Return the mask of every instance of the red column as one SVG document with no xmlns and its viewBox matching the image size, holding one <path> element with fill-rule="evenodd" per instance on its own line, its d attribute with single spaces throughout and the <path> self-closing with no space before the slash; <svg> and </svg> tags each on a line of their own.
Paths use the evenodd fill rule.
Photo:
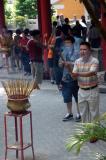
<svg viewBox="0 0 106 160">
<path fill-rule="evenodd" d="M 42 33 L 42 35 L 46 33 L 49 35 L 47 36 L 50 36 L 52 28 L 51 25 L 51 7 L 50 0 L 38 0 L 38 11 L 39 25 L 40 29 Z"/>
<path fill-rule="evenodd" d="M 102 45 L 103 53 L 103 61 L 104 69 L 106 69 L 106 40 L 104 38 L 102 41 L 101 47 Z M 101 21 L 102 25 L 104 28 L 105 30 L 106 28 L 106 12 L 102 6 L 101 8 Z"/>
<path fill-rule="evenodd" d="M 0 31 L 5 25 L 5 20 L 4 7 L 4 1 L 2 0 L 0 0 Z"/>
<path fill-rule="evenodd" d="M 42 36 L 43 39 L 45 33 L 46 35 L 47 33 L 47 39 L 50 37 L 52 29 L 51 20 L 51 7 L 50 0 L 39 0 L 37 1 L 38 5 L 38 14 L 39 26 Z M 46 65 L 47 59 L 47 51 L 44 51 L 44 62 Z"/>
</svg>

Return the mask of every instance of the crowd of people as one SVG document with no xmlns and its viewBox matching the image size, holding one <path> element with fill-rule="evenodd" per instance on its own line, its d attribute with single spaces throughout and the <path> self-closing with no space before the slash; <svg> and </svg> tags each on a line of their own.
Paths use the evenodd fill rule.
<svg viewBox="0 0 106 160">
<path fill-rule="evenodd" d="M 98 60 L 92 57 L 91 52 L 91 48 L 99 48 L 100 46 L 101 36 L 99 31 L 95 25 L 93 21 L 91 21 L 91 25 L 88 30 L 87 26 L 86 21 L 84 16 L 80 17 L 82 18 L 82 23 L 85 23 L 86 27 L 81 25 L 79 21 L 76 18 L 75 23 L 75 24 L 72 28 L 71 26 L 68 18 L 61 17 L 57 16 L 57 21 L 53 22 L 53 31 L 48 44 L 48 64 L 50 72 L 51 83 L 55 83 L 53 81 L 54 79 L 60 91 L 61 89 L 64 102 L 66 105 L 67 111 L 66 115 L 63 117 L 63 121 L 68 121 L 72 119 L 73 119 L 72 102 L 72 97 L 74 97 L 75 98 L 77 113 L 75 120 L 78 122 L 82 120 L 84 122 L 89 122 L 99 116 L 99 102 L 98 87 L 97 77 L 98 65 Z M 73 77 L 73 72 L 78 72 L 76 78 Z M 80 57 L 80 61 L 77 66 L 76 64 L 77 59 L 79 60 Z M 71 64 L 71 69 L 67 68 L 68 65 L 68 68 Z M 74 70 L 72 69 L 74 66 Z"/>
<path fill-rule="evenodd" d="M 48 41 L 42 42 L 40 35 L 40 31 L 38 30 L 29 31 L 29 28 L 22 31 L 18 28 L 14 37 L 12 31 L 8 31 L 6 27 L 3 28 L 0 37 L 0 55 L 2 59 L 2 63 L 0 67 L 6 67 L 9 74 L 10 70 L 10 66 L 12 71 L 19 70 L 24 70 L 24 75 L 28 76 L 32 75 L 34 81 L 41 85 L 42 82 L 44 69 L 43 58 L 44 48 L 48 53 L 47 61 L 48 63 L 48 67 L 50 78 L 51 83 L 57 85 L 57 87 L 62 93 L 63 98 L 67 108 L 67 112 L 62 121 L 68 121 L 73 119 L 72 102 L 72 97 L 74 97 L 76 102 L 77 114 L 75 119 L 77 122 L 82 120 L 84 122 L 89 122 L 95 118 L 99 115 L 99 103 L 98 84 L 97 80 L 98 60 L 92 57 L 91 52 L 91 47 L 97 48 L 100 47 L 100 42 L 101 36 L 93 21 L 91 21 L 91 26 L 88 31 L 87 27 L 81 25 L 79 21 L 76 18 L 75 25 L 71 28 L 70 22 L 68 18 L 64 18 L 64 16 L 57 16 L 57 20 L 53 22 L 52 32 L 50 37 Z M 86 21 L 84 16 L 82 16 L 82 21 L 86 26 Z"/>
<path fill-rule="evenodd" d="M 30 76 L 31 74 L 36 83 L 40 84 L 42 82 L 43 76 L 43 48 L 47 45 L 43 45 L 40 38 L 40 32 L 39 30 L 35 30 L 29 31 L 29 29 L 26 29 L 22 31 L 19 29 L 17 29 L 14 38 L 12 31 L 6 29 L 8 28 L 4 27 L 0 35 L 0 54 L 1 62 L 0 66 L 1 68 L 5 67 L 6 68 L 8 73 L 11 73 L 12 70 L 14 72 L 19 71 L 23 71 L 25 76 Z"/>
</svg>

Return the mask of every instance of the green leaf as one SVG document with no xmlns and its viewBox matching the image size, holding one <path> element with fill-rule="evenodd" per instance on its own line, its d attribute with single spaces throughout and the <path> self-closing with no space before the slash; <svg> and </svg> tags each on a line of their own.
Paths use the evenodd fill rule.
<svg viewBox="0 0 106 160">
<path fill-rule="evenodd" d="M 72 137 L 69 139 L 68 140 L 66 144 L 66 148 L 69 152 L 70 151 L 79 143 L 78 139 L 74 138 L 76 137 Z"/>
</svg>

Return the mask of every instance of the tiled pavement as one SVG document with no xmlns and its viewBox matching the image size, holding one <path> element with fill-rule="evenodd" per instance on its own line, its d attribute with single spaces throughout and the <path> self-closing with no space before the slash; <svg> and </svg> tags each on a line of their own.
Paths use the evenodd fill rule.
<svg viewBox="0 0 106 160">
<path fill-rule="evenodd" d="M 30 109 L 31 111 L 32 109 L 33 119 L 33 127 L 34 141 L 34 145 L 36 160 L 96 160 L 95 156 L 96 152 L 100 152 L 105 153 L 106 151 L 106 144 L 100 141 L 96 142 L 98 143 L 92 144 L 88 143 L 87 145 L 82 148 L 81 152 L 78 156 L 73 152 L 68 153 L 65 147 L 65 142 L 68 137 L 73 133 L 78 123 L 74 122 L 74 120 L 69 122 L 62 122 L 62 119 L 66 111 L 66 108 L 63 102 L 62 96 L 59 94 L 57 89 L 55 85 L 51 85 L 48 81 L 44 81 L 41 87 L 41 90 L 32 92 L 30 99 L 32 105 Z M 7 99 L 6 95 L 0 83 L 0 125 L 0 160 L 4 160 L 4 142 L 3 121 L 3 116 L 5 111 L 7 111 L 6 105 Z M 11 78 L 24 77 L 20 74 L 13 74 L 9 75 L 4 71 L 0 70 L 0 79 L 6 79 Z M 106 99 L 106 95 L 101 93 L 100 98 L 100 109 L 101 113 L 106 111 L 106 105 L 105 107 Z M 13 134 L 13 121 L 10 120 L 9 123 L 9 134 L 9 138 L 10 142 L 12 142 L 14 137 Z M 24 125 L 25 129 L 24 131 L 24 135 L 26 142 L 29 138 L 28 129 L 28 122 L 24 120 Z M 30 148 L 25 150 L 25 160 L 29 160 L 32 159 L 32 153 Z M 15 152 L 13 151 L 8 151 L 8 160 L 12 160 L 15 159 Z M 73 112 L 75 117 L 76 110 L 74 104 L 73 108 Z"/>
</svg>

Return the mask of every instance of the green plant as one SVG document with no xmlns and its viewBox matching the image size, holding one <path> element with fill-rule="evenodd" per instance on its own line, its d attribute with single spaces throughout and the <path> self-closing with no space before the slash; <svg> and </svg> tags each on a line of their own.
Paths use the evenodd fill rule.
<svg viewBox="0 0 106 160">
<path fill-rule="evenodd" d="M 37 8 L 37 0 L 16 0 L 15 5 L 16 10 L 15 11 L 16 16 L 23 16 L 27 15 L 28 19 L 33 19 L 38 15 L 37 11 L 38 13 Z"/>
<path fill-rule="evenodd" d="M 17 16 L 16 19 L 16 26 L 22 28 L 26 26 L 26 24 L 25 17 L 21 16 Z"/>
<path fill-rule="evenodd" d="M 106 160 L 106 156 L 102 155 L 104 154 L 97 154 L 99 153 L 96 154 L 97 160 Z"/>
<path fill-rule="evenodd" d="M 97 119 L 91 123 L 82 123 L 79 125 L 77 127 L 75 134 L 70 137 L 67 141 L 66 146 L 67 150 L 70 151 L 73 149 L 75 149 L 77 154 L 81 153 L 80 152 L 81 147 L 92 139 L 96 139 L 101 140 L 106 142 L 106 112 Z M 101 158 L 103 158 L 98 160 L 104 160 L 106 159 L 106 157 L 102 155 Z M 103 159 L 104 157 L 105 159 Z"/>
</svg>

